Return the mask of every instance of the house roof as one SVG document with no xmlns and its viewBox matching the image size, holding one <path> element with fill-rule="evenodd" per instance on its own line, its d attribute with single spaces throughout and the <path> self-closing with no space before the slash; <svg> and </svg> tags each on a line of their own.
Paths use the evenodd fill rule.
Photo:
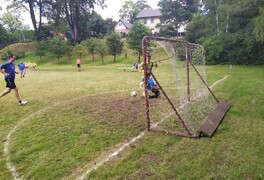
<svg viewBox="0 0 264 180">
<path fill-rule="evenodd" d="M 122 22 L 127 29 L 131 29 L 132 28 L 132 24 L 131 24 L 128 22 L 124 20 L 119 20 L 119 22 Z"/>
<path fill-rule="evenodd" d="M 157 17 L 161 16 L 161 11 L 158 9 L 145 9 L 141 11 L 140 11 L 136 18 L 140 19 L 141 18 Z"/>
</svg>

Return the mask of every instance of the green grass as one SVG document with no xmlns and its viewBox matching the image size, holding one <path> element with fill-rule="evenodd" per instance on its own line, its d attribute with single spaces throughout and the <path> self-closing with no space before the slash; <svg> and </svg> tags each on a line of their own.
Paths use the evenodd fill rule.
<svg viewBox="0 0 264 180">
<path fill-rule="evenodd" d="M 98 160 L 110 154 L 113 150 L 145 130 L 144 99 L 139 97 L 134 98 L 130 97 L 130 91 L 138 89 L 138 83 L 141 77 L 139 73 L 124 72 L 117 67 L 130 67 L 134 58 L 125 59 L 122 57 L 118 58 L 116 64 L 112 63 L 111 57 L 106 58 L 104 66 L 100 61 L 93 62 L 87 56 L 82 66 L 82 72 L 77 72 L 73 58 L 66 64 L 67 59 L 63 59 L 60 63 L 53 63 L 43 59 L 43 63 L 39 62 L 38 70 L 29 70 L 25 79 L 16 78 L 16 83 L 22 98 L 28 99 L 29 103 L 23 107 L 19 107 L 12 93 L 0 99 L 1 106 L 0 111 L 0 136 L 3 141 L 0 146 L 0 179 L 12 179 L 12 175 L 6 165 L 6 158 L 4 154 L 4 140 L 10 131 L 16 126 L 16 130 L 11 134 L 9 150 L 10 160 L 17 169 L 18 173 L 25 179 L 74 179 L 82 174 Z M 143 137 L 117 156 L 88 175 L 86 179 L 263 179 L 264 165 L 264 140 L 263 136 L 264 122 L 264 94 L 263 90 L 264 66 L 234 66 L 231 72 L 228 66 L 207 66 L 207 78 L 209 85 L 229 74 L 227 79 L 214 87 L 213 91 L 219 99 L 224 100 L 232 105 L 224 120 L 212 138 L 191 139 L 150 132 L 146 132 Z M 1 79 L 0 87 L 4 88 L 5 83 Z"/>
</svg>

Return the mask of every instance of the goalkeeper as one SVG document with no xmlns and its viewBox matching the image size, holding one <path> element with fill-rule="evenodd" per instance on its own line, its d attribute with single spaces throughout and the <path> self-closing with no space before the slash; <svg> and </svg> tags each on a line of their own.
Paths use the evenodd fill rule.
<svg viewBox="0 0 264 180">
<path fill-rule="evenodd" d="M 148 71 L 147 76 L 147 88 L 150 93 L 149 96 L 149 98 L 157 98 L 160 94 L 160 92 L 157 86 L 154 82 L 152 78 L 151 79 L 150 74 Z M 144 77 L 142 77 L 142 82 L 144 82 Z"/>
</svg>

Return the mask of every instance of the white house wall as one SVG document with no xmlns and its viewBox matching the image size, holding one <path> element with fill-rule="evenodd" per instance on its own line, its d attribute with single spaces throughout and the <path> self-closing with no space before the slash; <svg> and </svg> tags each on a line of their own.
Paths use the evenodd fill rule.
<svg viewBox="0 0 264 180">
<path fill-rule="evenodd" d="M 155 27 L 159 22 L 160 24 L 160 19 L 158 18 L 147 18 L 145 19 L 141 19 L 141 22 L 146 25 L 146 26 L 152 30 L 152 33 L 157 32 L 157 29 Z"/>
</svg>

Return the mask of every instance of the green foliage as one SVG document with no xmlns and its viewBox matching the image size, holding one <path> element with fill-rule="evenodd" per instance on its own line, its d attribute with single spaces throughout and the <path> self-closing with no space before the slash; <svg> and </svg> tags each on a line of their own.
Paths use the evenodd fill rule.
<svg viewBox="0 0 264 180">
<path fill-rule="evenodd" d="M 5 61 L 8 60 L 9 55 L 14 53 L 10 50 L 12 49 L 7 48 L 7 50 L 6 51 L 2 53 L 1 58 L 1 59 Z"/>
<path fill-rule="evenodd" d="M 255 29 L 254 27 L 254 33 L 256 37 L 256 39 L 258 42 L 262 42 L 263 44 L 264 40 L 264 7 L 260 7 L 259 10 L 259 16 L 255 17 L 254 20 Z"/>
<path fill-rule="evenodd" d="M 17 59 L 21 59 L 26 57 L 26 54 L 24 50 L 22 50 L 18 51 L 18 53 L 16 55 Z"/>
<path fill-rule="evenodd" d="M 58 60 L 66 54 L 69 50 L 69 46 L 66 41 L 57 37 L 54 38 L 48 41 L 49 49 L 49 51 L 53 53 L 57 58 Z"/>
<path fill-rule="evenodd" d="M 97 39 L 96 51 L 101 57 L 102 64 L 104 64 L 104 56 L 108 54 L 107 53 L 109 52 L 106 42 L 106 40 L 104 39 Z"/>
<path fill-rule="evenodd" d="M 2 44 L 6 43 L 10 41 L 10 37 L 7 31 L 2 25 L 0 22 L 0 44 Z"/>
<path fill-rule="evenodd" d="M 110 34 L 106 37 L 106 42 L 109 52 L 113 57 L 114 55 L 114 63 L 116 59 L 116 55 L 121 54 L 123 50 L 123 41 L 122 43 L 121 38 L 119 34 L 114 32 Z"/>
<path fill-rule="evenodd" d="M 38 55 L 41 61 L 41 57 L 45 55 L 47 51 L 48 47 L 48 42 L 43 40 L 41 41 L 37 41 L 33 43 L 35 55 L 36 53 L 37 57 Z"/>
<path fill-rule="evenodd" d="M 97 38 L 92 38 L 85 40 L 80 43 L 83 44 L 87 49 L 88 53 L 92 54 L 93 55 L 93 59 L 92 59 L 94 62 L 94 55 L 96 50 L 97 42 Z"/>
<path fill-rule="evenodd" d="M 139 57 L 138 62 L 140 62 L 140 55 L 142 52 L 142 47 L 141 42 L 143 37 L 147 35 L 151 35 L 151 31 L 144 25 L 142 23 L 136 22 L 133 26 L 131 30 L 129 32 L 127 38 L 128 47 L 133 50 L 137 52 Z"/>
<path fill-rule="evenodd" d="M 14 31 L 18 29 L 22 29 L 22 21 L 19 19 L 21 19 L 20 16 L 10 12 L 7 12 L 3 14 L 1 20 L 3 23 L 4 26 L 5 24 L 8 28 L 8 30 L 9 30 L 13 33 Z"/>
<path fill-rule="evenodd" d="M 198 11 L 198 1 L 196 0 L 186 0 L 176 1 L 162 0 L 164 1 L 159 1 L 158 5 L 160 6 L 162 16 L 160 18 L 161 22 L 160 26 L 161 30 L 160 34 L 162 35 L 160 36 L 167 36 L 169 35 L 173 37 L 178 34 L 178 28 L 179 28 L 191 19 L 192 15 Z"/>
<path fill-rule="evenodd" d="M 202 44 L 205 46 L 206 54 L 206 62 L 209 64 L 225 64 L 229 63 L 236 64 L 264 64 L 264 56 L 260 49 L 263 49 L 262 38 L 264 32 L 262 26 L 262 17 L 263 15 L 262 8 L 264 8 L 264 3 L 260 1 L 253 1 L 248 0 L 240 1 L 230 0 L 232 1 L 205 1 L 205 13 L 198 13 L 192 16 L 192 21 L 188 24 L 186 36 L 187 40 L 193 42 Z"/>
<path fill-rule="evenodd" d="M 74 46 L 73 51 L 75 55 L 76 53 L 77 57 L 81 57 L 80 58 L 86 54 L 87 53 L 86 48 L 83 44 L 78 44 Z"/>
</svg>

